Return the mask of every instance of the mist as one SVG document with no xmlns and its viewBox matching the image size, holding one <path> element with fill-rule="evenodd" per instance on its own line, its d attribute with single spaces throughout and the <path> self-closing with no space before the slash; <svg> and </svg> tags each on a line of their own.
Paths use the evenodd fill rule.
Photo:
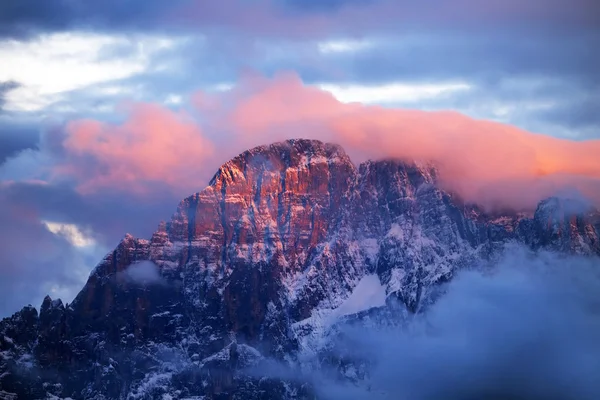
<svg viewBox="0 0 600 400">
<path fill-rule="evenodd" d="M 325 367 L 320 371 L 301 375 L 315 387 L 319 399 L 336 400 L 348 399 L 453 400 L 489 399 L 566 400 L 600 399 L 600 269 L 600 259 L 571 256 L 560 256 L 549 252 L 533 253 L 523 248 L 510 246 L 495 267 L 461 272 L 445 287 L 443 296 L 427 311 L 414 317 L 411 322 L 388 328 L 352 324 L 341 327 L 341 335 L 335 339 L 334 354 L 345 360 L 354 360 L 357 370 L 366 371 L 366 379 L 340 379 L 340 374 Z M 272 367 L 259 372 L 268 376 L 273 374 L 285 380 L 301 374 L 296 371 L 283 371 Z"/>
<path fill-rule="evenodd" d="M 408 329 L 383 329 L 378 331 L 347 328 L 346 333 L 359 353 L 368 354 L 374 363 L 369 383 L 373 391 L 386 392 L 380 397 L 417 400 L 440 399 L 596 399 L 600 398 L 600 283 L 600 262 L 597 258 L 561 257 L 551 253 L 532 254 L 521 248 L 509 248 L 494 271 L 466 271 L 458 275 L 448 287 L 445 295 L 425 314 L 415 319 Z M 364 394 L 340 385 L 324 385 L 321 390 L 323 398 L 334 399 L 363 398 Z M 369 397 L 376 397 L 377 393 L 369 393 Z"/>
<path fill-rule="evenodd" d="M 117 279 L 126 281 L 134 284 L 143 286 L 154 285 L 164 285 L 166 282 L 161 275 L 158 266 L 151 261 L 142 261 L 131 264 L 126 269 L 119 273 Z"/>
</svg>

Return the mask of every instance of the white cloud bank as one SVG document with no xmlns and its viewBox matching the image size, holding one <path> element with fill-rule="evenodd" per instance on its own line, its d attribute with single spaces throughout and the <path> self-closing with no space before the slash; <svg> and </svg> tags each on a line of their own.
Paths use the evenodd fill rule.
<svg viewBox="0 0 600 400">
<path fill-rule="evenodd" d="M 5 109 L 11 111 L 38 111 L 63 98 L 65 93 L 93 85 L 125 79 L 147 71 L 152 68 L 160 68 L 154 58 L 159 52 L 173 48 L 178 44 L 179 39 L 165 36 L 134 36 L 70 32 L 43 35 L 32 41 L 5 40 L 0 42 L 0 81 L 15 81 L 21 85 L 7 94 Z M 112 86 L 112 90 L 122 91 L 122 89 Z"/>
</svg>

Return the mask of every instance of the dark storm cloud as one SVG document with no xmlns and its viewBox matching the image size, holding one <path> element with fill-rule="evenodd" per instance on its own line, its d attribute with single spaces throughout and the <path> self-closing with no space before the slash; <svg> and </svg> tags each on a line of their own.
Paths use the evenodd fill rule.
<svg viewBox="0 0 600 400">
<path fill-rule="evenodd" d="M 577 30 L 595 28 L 600 19 L 597 2 L 593 0 L 556 0 L 524 2 L 515 0 L 493 0 L 484 2 L 473 0 L 431 0 L 419 2 L 404 0 L 327 0 L 323 1 L 277 0 L 223 0 L 216 2 L 189 0 L 162 1 L 158 0 L 145 1 L 141 0 L 91 2 L 59 0 L 5 0 L 0 6 L 0 35 L 17 37 L 42 31 L 58 31 L 80 28 L 126 30 L 145 29 L 183 28 L 194 31 L 210 28 L 224 28 L 259 35 L 309 37 L 326 32 L 366 33 L 370 31 L 424 28 L 429 29 L 444 28 L 526 27 L 559 30 Z"/>
<path fill-rule="evenodd" d="M 65 31 L 71 29 L 119 29 L 124 30 L 153 28 L 153 23 L 160 20 L 168 10 L 186 2 L 186 0 L 175 0 L 167 2 L 156 0 L 149 1 L 141 0 L 108 0 L 99 2 L 59 0 L 5 0 L 0 3 L 0 36 L 15 37 L 22 37 L 48 31 Z"/>
</svg>

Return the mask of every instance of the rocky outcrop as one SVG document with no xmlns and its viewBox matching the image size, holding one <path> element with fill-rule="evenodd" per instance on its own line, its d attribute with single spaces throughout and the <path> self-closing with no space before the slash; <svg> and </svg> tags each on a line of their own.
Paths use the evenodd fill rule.
<svg viewBox="0 0 600 400">
<path fill-rule="evenodd" d="M 265 356 L 293 363 L 298 355 L 317 351 L 325 332 L 323 320 L 337 314 L 360 281 L 367 276 L 376 276 L 390 304 L 400 304 L 403 312 L 416 313 L 434 298 L 437 284 L 450 280 L 457 270 L 491 258 L 505 243 L 520 242 L 535 250 L 540 248 L 587 254 L 600 254 L 597 214 L 569 200 L 549 199 L 540 204 L 533 217 L 514 214 L 489 216 L 473 205 L 465 205 L 438 187 L 435 167 L 392 161 L 369 161 L 356 167 L 339 146 L 306 140 L 293 140 L 249 150 L 221 166 L 207 188 L 183 200 L 169 222 L 162 222 L 149 241 L 127 235 L 94 270 L 85 286 L 69 306 L 46 297 L 39 314 L 31 307 L 0 323 L 0 387 L 7 392 L 23 393 L 25 381 L 15 367 L 24 356 L 39 373 L 32 386 L 45 393 L 76 398 L 155 398 L 167 393 L 174 398 L 203 395 L 209 398 L 310 398 L 310 388 L 274 380 L 261 380 L 241 375 L 236 371 L 261 362 Z M 385 312 L 398 313 L 396 305 Z"/>
<path fill-rule="evenodd" d="M 536 209 L 533 219 L 521 221 L 519 232 L 521 239 L 534 248 L 548 248 L 559 251 L 583 253 L 598 253 L 600 242 L 599 232 L 595 223 L 598 219 L 598 213 L 585 201 L 578 199 L 564 199 L 553 197 L 541 202 Z"/>
</svg>

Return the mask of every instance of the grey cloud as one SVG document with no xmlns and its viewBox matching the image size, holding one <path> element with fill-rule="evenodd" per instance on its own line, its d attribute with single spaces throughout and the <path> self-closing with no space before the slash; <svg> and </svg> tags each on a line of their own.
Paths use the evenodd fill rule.
<svg viewBox="0 0 600 400">
<path fill-rule="evenodd" d="M 317 1 L 279 0 L 265 1 L 223 0 L 219 2 L 206 2 L 190 0 L 178 0 L 167 2 L 157 0 L 145 1 L 141 0 L 92 2 L 57 0 L 5 0 L 0 6 L 0 36 L 22 36 L 43 31 L 56 31 L 81 28 L 91 29 L 132 30 L 145 30 L 184 29 L 190 31 L 217 29 L 226 29 L 261 36 L 313 37 L 325 33 L 363 33 L 425 27 L 430 29 L 438 27 L 462 30 L 466 28 L 507 28 L 549 29 L 567 31 L 595 28 L 600 20 L 597 4 L 592 0 L 559 0 L 524 2 L 515 0 L 483 2 L 472 0 L 431 0 L 420 2 L 404 0 L 333 0 Z M 247 18 L 250 11 L 252 18 Z"/>
<path fill-rule="evenodd" d="M 397 105 L 407 107 L 420 107 L 430 109 L 457 109 L 476 117 L 498 119 L 493 109 L 508 106 L 516 110 L 500 120 L 528 129 L 558 136 L 582 138 L 594 137 L 598 124 L 594 110 L 597 103 L 595 94 L 599 87 L 600 56 L 591 51 L 596 36 L 575 36 L 548 38 L 537 35 L 524 39 L 514 35 L 472 37 L 465 35 L 443 37 L 434 33 L 427 35 L 415 34 L 406 36 L 384 37 L 383 43 L 352 53 L 320 54 L 315 41 L 293 43 L 268 40 L 256 42 L 251 38 L 228 36 L 213 40 L 193 39 L 174 50 L 166 51 L 162 58 L 169 60 L 172 67 L 165 70 L 151 70 L 129 78 L 64 93 L 63 99 L 48 107 L 48 111 L 65 119 L 94 118 L 101 120 L 115 119 L 114 107 L 124 100 L 164 102 L 170 94 L 180 95 L 184 99 L 199 88 L 207 88 L 223 82 L 235 82 L 244 68 L 249 67 L 268 75 L 284 70 L 296 70 L 307 83 L 330 82 L 375 85 L 398 81 L 413 83 L 435 83 L 441 81 L 464 81 L 474 86 L 467 92 L 459 92 L 418 103 Z M 106 86 L 126 88 L 123 93 L 105 93 L 101 89 Z M 544 109 L 530 109 L 543 102 L 554 105 Z M 74 105 L 78 108 L 73 112 L 62 111 Z M 117 57 L 114 52 L 105 57 Z"/>
<path fill-rule="evenodd" d="M 14 118 L 3 109 L 6 103 L 6 95 L 11 91 L 20 87 L 20 83 L 13 81 L 0 82 L 0 166 L 4 163 L 8 157 L 13 156 L 23 149 L 34 148 L 39 140 L 38 128 L 32 123 L 27 121 L 23 121 L 18 118 Z"/>
<path fill-rule="evenodd" d="M 11 91 L 20 87 L 21 86 L 18 82 L 12 81 L 0 81 L 0 118 L 5 117 L 3 116 L 5 112 L 4 106 L 5 107 L 7 100 L 7 94 Z M 0 125 L 0 135 L 6 130 Z M 0 119 L 0 124 L 4 122 Z M 0 163 L 1 165 L 1 160 Z"/>
<path fill-rule="evenodd" d="M 249 54 L 252 44 L 245 46 L 248 42 L 229 37 L 207 41 L 200 37 L 186 38 L 165 36 L 175 42 L 174 46 L 158 50 L 153 50 L 148 61 L 149 67 L 128 78 L 116 79 L 61 92 L 57 98 L 43 109 L 44 115 L 50 115 L 58 123 L 70 120 L 85 118 L 95 118 L 101 120 L 117 120 L 121 116 L 114 110 L 123 102 L 137 101 L 163 103 L 170 94 L 186 96 L 199 89 L 213 86 L 218 83 L 231 82 L 237 79 L 240 70 L 246 65 L 258 64 L 257 60 L 262 54 Z M 106 61 L 116 61 L 136 47 L 135 36 L 131 36 L 131 41 L 125 44 L 111 44 L 103 47 L 95 59 Z M 21 112 L 23 116 L 31 119 L 39 117 L 39 112 Z M 239 58 L 251 55 L 251 58 Z"/>
<path fill-rule="evenodd" d="M 21 123 L 16 123 L 4 120 L 0 117 L 0 166 L 10 157 L 17 155 L 21 151 L 28 149 L 32 149 L 36 147 L 39 141 L 39 129 L 36 125 Z"/>
<path fill-rule="evenodd" d="M 331 67 L 318 69 L 311 65 L 307 67 L 299 60 L 288 60 L 307 82 L 321 82 L 375 86 L 393 82 L 433 84 L 440 82 L 464 82 L 472 86 L 470 90 L 416 102 L 389 104 L 402 107 L 433 109 L 454 109 L 479 118 L 498 119 L 527 129 L 558 136 L 581 138 L 599 137 L 600 127 L 595 110 L 599 103 L 597 93 L 600 87 L 600 57 L 592 50 L 600 37 L 596 35 L 523 35 L 518 32 L 512 34 L 484 34 L 476 36 L 462 35 L 414 34 L 403 36 L 380 37 L 372 46 L 353 52 L 328 53 L 319 62 Z M 507 115 L 495 115 L 507 108 L 511 110 Z M 302 52 L 303 59 L 309 57 Z"/>
<path fill-rule="evenodd" d="M 481 86 L 472 92 L 454 96 L 449 103 L 450 108 L 464 109 L 468 113 L 477 113 L 480 118 L 498 119 L 504 122 L 514 124 L 528 130 L 577 140 L 594 139 L 600 139 L 600 119 L 596 112 L 600 99 L 596 93 L 600 90 L 600 86 L 577 84 L 571 81 L 548 81 L 540 80 L 535 87 L 528 86 L 524 81 L 517 86 L 513 85 L 507 86 L 501 82 L 495 85 Z M 505 116 L 496 114 L 503 108 L 510 109 Z"/>
<path fill-rule="evenodd" d="M 23 37 L 48 31 L 64 31 L 72 29 L 118 29 L 122 30 L 149 29 L 170 9 L 188 1 L 186 0 L 176 0 L 167 2 L 159 1 L 130 0 L 126 1 L 112 0 L 97 2 L 58 0 L 7 0 L 0 3 L 0 36 L 15 37 Z"/>
<path fill-rule="evenodd" d="M 299 12 L 313 13 L 316 12 L 337 12 L 348 7 L 367 6 L 377 4 L 381 0 L 280 0 L 279 4 L 285 8 Z"/>
<path fill-rule="evenodd" d="M 355 53 L 344 53 L 329 55 L 330 62 L 343 66 L 345 73 L 339 80 L 378 83 L 393 80 L 413 80 L 430 81 L 434 79 L 448 79 L 465 77 L 482 81 L 493 82 L 508 76 L 559 76 L 577 81 L 599 84 L 600 79 L 596 71 L 600 70 L 600 56 L 592 51 L 600 40 L 600 35 L 576 35 L 572 36 L 550 35 L 529 35 L 525 32 L 498 34 L 482 33 L 476 36 L 464 34 L 437 34 L 433 33 L 420 35 L 390 36 L 382 43 Z"/>
<path fill-rule="evenodd" d="M 571 96 L 567 93 L 563 102 L 558 104 L 550 109 L 539 112 L 535 117 L 540 119 L 562 124 L 574 129 L 578 129 L 591 128 L 596 130 L 597 137 L 600 138 L 600 115 L 598 112 L 600 105 L 600 85 L 595 88 L 590 88 L 590 93 L 586 93 L 580 96 L 575 95 Z"/>
<path fill-rule="evenodd" d="M 19 87 L 21 85 L 17 82 L 13 81 L 7 81 L 1 82 L 0 80 L 0 111 L 1 111 L 5 103 L 6 99 L 6 94 L 10 91 L 15 89 Z"/>
<path fill-rule="evenodd" d="M 498 270 L 490 275 L 474 272 L 464 273 L 449 286 L 447 293 L 417 324 L 412 332 L 389 331 L 351 336 L 359 346 L 371 350 L 377 364 L 373 372 L 373 387 L 384 388 L 393 393 L 403 393 L 410 399 L 469 399 L 473 398 L 536 399 L 594 399 L 600 395 L 600 384 L 595 378 L 600 372 L 600 350 L 594 338 L 600 333 L 600 317 L 596 293 L 600 287 L 598 260 L 574 257 L 563 257 L 548 253 L 533 255 L 518 249 L 507 252 Z"/>
<path fill-rule="evenodd" d="M 432 400 L 436 399 L 463 400 L 467 399 L 592 400 L 600 397 L 600 348 L 596 342 L 600 331 L 600 304 L 597 294 L 600 289 L 599 259 L 544 253 L 535 254 L 519 247 L 509 247 L 498 265 L 485 271 L 463 271 L 444 288 L 444 293 L 430 309 L 398 327 L 390 328 L 365 327 L 357 324 L 343 326 L 331 352 L 342 359 L 368 363 L 366 385 L 344 384 L 335 371 L 314 371 L 302 378 L 312 381 L 320 397 L 329 400 L 390 399 Z M 301 372 L 269 366 L 251 373 L 292 379 L 302 377 Z"/>
</svg>

